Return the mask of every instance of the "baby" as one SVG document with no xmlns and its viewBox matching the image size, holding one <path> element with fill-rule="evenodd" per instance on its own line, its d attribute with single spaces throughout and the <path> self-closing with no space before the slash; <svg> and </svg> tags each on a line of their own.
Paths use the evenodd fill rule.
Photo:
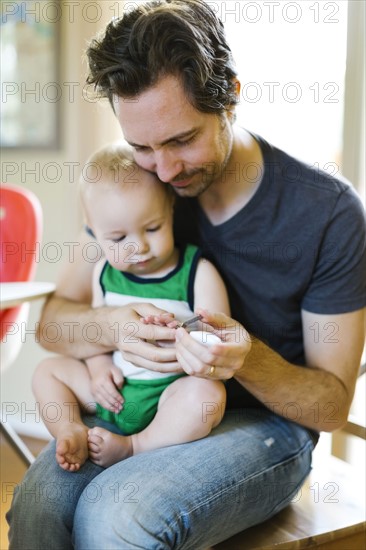
<svg viewBox="0 0 366 550">
<path fill-rule="evenodd" d="M 36 370 L 33 380 L 33 390 L 42 410 L 47 410 L 46 404 L 51 401 L 58 404 L 63 414 L 57 422 L 42 418 L 50 432 L 56 439 L 56 459 L 62 468 L 72 472 L 77 471 L 88 458 L 99 465 L 106 467 L 133 455 L 161 447 L 189 442 L 206 436 L 221 422 L 226 402 L 226 393 L 224 383 L 210 376 L 214 369 L 205 378 L 189 376 L 181 372 L 158 372 L 136 366 L 123 358 L 121 352 L 117 351 L 112 354 L 103 354 L 81 361 L 68 357 L 57 357 L 43 361 Z M 201 258 L 199 249 L 192 245 L 178 246 L 174 243 L 173 230 L 174 192 L 154 175 L 139 168 L 134 162 L 128 148 L 119 142 L 103 148 L 91 157 L 81 179 L 81 199 L 88 227 L 105 255 L 95 264 L 93 288 L 93 307 L 108 305 L 116 307 L 138 302 L 150 302 L 168 313 L 141 319 L 145 323 L 152 323 L 174 327 L 194 314 L 209 309 L 230 315 L 227 293 L 223 281 L 214 266 L 208 261 Z M 101 427 L 88 428 L 82 420 L 82 412 L 93 413 L 116 426 L 118 434 Z M 137 326 L 131 326 L 130 340 L 141 346 Z M 219 338 L 211 334 L 201 336 L 212 345 L 222 345 Z M 169 343 L 159 342 L 155 345 L 175 345 L 173 341 Z"/>
</svg>

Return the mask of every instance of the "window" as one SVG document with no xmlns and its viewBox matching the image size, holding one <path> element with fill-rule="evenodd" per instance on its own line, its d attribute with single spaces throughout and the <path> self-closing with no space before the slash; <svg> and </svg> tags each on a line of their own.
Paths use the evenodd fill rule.
<svg viewBox="0 0 366 550">
<path fill-rule="evenodd" d="M 229 42 L 232 48 L 242 85 L 240 104 L 237 110 L 237 121 L 248 129 L 259 134 L 272 143 L 293 155 L 333 174 L 339 172 L 342 159 L 342 125 L 344 102 L 347 39 L 347 1 L 330 2 L 305 0 L 295 2 L 279 1 L 230 1 L 214 3 L 220 7 Z"/>
</svg>

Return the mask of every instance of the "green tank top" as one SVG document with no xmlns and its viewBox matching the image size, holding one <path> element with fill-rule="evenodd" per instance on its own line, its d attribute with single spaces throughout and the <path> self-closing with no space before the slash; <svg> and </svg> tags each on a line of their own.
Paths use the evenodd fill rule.
<svg viewBox="0 0 366 550">
<path fill-rule="evenodd" d="M 105 298 L 106 305 L 119 305 L 120 301 L 116 304 L 116 295 L 125 295 L 131 303 L 134 297 L 138 297 L 150 302 L 155 299 L 170 300 L 186 302 L 193 311 L 194 307 L 194 283 L 197 266 L 201 253 L 197 246 L 189 244 L 180 249 L 179 259 L 176 267 L 169 273 L 163 277 L 142 278 L 129 273 L 124 273 L 116 269 L 106 262 L 100 277 L 100 282 Z"/>
</svg>

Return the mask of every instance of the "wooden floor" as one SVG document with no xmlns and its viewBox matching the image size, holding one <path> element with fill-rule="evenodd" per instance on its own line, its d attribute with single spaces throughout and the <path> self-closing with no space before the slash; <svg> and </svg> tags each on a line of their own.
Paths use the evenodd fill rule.
<svg viewBox="0 0 366 550">
<path fill-rule="evenodd" d="M 8 530 L 8 526 L 4 516 L 10 507 L 14 486 L 22 480 L 27 468 L 23 462 L 5 440 L 1 433 L 0 440 L 0 469 L 1 491 L 1 503 L 0 510 L 1 514 L 0 523 L 0 550 L 8 550 L 8 540 L 7 536 Z M 24 438 L 24 440 L 34 455 L 38 454 L 42 448 L 47 442 L 34 439 Z"/>
</svg>

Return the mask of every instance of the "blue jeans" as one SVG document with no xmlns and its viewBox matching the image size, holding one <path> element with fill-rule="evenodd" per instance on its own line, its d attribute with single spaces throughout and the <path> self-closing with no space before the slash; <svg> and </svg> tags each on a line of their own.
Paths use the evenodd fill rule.
<svg viewBox="0 0 366 550">
<path fill-rule="evenodd" d="M 43 451 L 17 488 L 9 514 L 11 550 L 66 550 L 74 548 L 81 550 L 130 550 L 204 549 L 270 517 L 290 503 L 310 471 L 313 442 L 307 430 L 266 410 L 242 409 L 227 412 L 223 421 L 207 438 L 191 443 L 164 448 L 134 456 L 106 469 L 87 461 L 77 473 L 64 472 L 55 462 L 53 442 Z M 98 420 L 98 425 L 107 425 Z"/>
</svg>

